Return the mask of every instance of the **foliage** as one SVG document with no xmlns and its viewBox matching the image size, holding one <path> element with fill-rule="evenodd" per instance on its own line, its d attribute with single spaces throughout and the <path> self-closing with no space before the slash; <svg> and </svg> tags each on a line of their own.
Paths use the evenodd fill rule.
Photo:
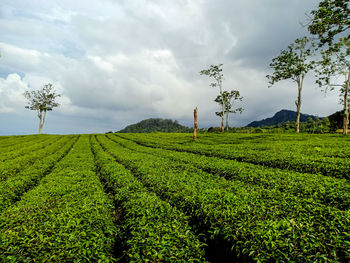
<svg viewBox="0 0 350 263">
<path fill-rule="evenodd" d="M 318 36 L 319 43 L 319 47 L 324 47 L 321 51 L 322 59 L 318 62 L 318 66 L 316 71 L 317 75 L 316 83 L 321 87 L 322 86 L 332 89 L 337 86 L 340 87 L 341 98 L 341 102 L 344 106 L 343 118 L 343 134 L 348 134 L 349 114 L 349 100 L 350 65 L 349 61 L 350 47 L 349 28 L 350 30 L 350 6 L 348 0 L 324 0 L 319 3 L 318 9 L 311 12 L 312 20 L 308 28 L 311 34 Z M 342 83 L 333 83 L 335 76 L 344 76 L 346 80 Z"/>
<path fill-rule="evenodd" d="M 348 138 L 336 135 L 290 134 L 269 134 L 265 133 L 249 134 L 201 134 L 195 143 L 192 139 L 192 135 L 183 133 L 161 133 L 141 134 L 118 133 L 94 135 L 0 137 L 0 162 L 5 164 L 13 159 L 23 164 L 22 160 L 36 158 L 33 162 L 20 167 L 16 173 L 8 173 L 12 166 L 2 170 L 9 175 L 0 181 L 0 262 L 115 262 L 204 262 L 208 261 L 233 262 L 349 262 L 350 204 L 349 164 L 350 147 Z M 309 119 L 309 124 L 324 121 Z"/>
<path fill-rule="evenodd" d="M 221 97 L 224 103 L 221 103 L 221 113 L 222 111 L 221 120 L 221 132 L 224 132 L 224 119 L 226 110 L 225 108 L 226 102 L 226 98 L 223 93 L 222 85 L 223 81 L 223 77 L 222 68 L 223 64 L 220 64 L 216 65 L 211 65 L 208 69 L 202 70 L 200 71 L 200 75 L 205 75 L 211 78 L 214 78 L 214 82 L 210 83 L 210 86 L 215 88 L 219 88 L 219 94 Z"/>
<path fill-rule="evenodd" d="M 235 108 L 234 110 L 233 105 L 236 100 L 242 101 L 243 97 L 240 96 L 240 92 L 237 90 L 233 90 L 229 92 L 228 91 L 224 91 L 221 95 L 218 95 L 214 101 L 218 103 L 220 105 L 224 104 L 224 110 L 226 113 L 226 119 L 227 127 L 226 127 L 228 130 L 228 114 L 231 113 L 237 113 L 237 112 L 241 114 L 243 112 L 243 108 L 241 107 Z M 222 117 L 223 113 L 224 115 L 223 111 L 219 111 L 221 112 L 216 112 L 216 115 Z"/>
<path fill-rule="evenodd" d="M 2 162 L 0 168 L 0 179 L 3 180 L 7 179 L 10 176 L 15 175 L 24 168 L 29 165 L 33 165 L 37 161 L 45 157 L 52 152 L 57 150 L 55 143 L 57 141 L 59 142 L 60 138 L 51 138 L 46 137 L 45 140 L 38 140 L 36 144 L 31 147 L 23 147 L 23 149 L 6 153 L 1 155 L 0 159 Z"/>
<path fill-rule="evenodd" d="M 343 261 L 349 256 L 346 251 L 347 243 L 346 235 L 349 231 L 348 222 L 348 215 L 340 210 L 318 203 L 313 197 L 309 198 L 294 192 L 293 190 L 286 192 L 284 189 L 280 191 L 275 188 L 268 189 L 260 184 L 246 183 L 236 179 L 226 180 L 197 168 L 190 162 L 186 165 L 170 156 L 166 157 L 162 155 L 146 153 L 143 148 L 131 148 L 130 141 L 109 137 L 117 143 L 107 149 L 114 152 L 118 160 L 138 174 L 141 181 L 165 200 L 187 212 L 191 217 L 198 230 L 205 235 L 207 240 L 225 240 L 217 246 L 228 246 L 234 252 L 226 252 L 226 260 L 267 262 L 272 261 L 301 261 L 305 262 L 322 260 L 331 261 Z M 171 145 L 182 152 L 184 147 L 189 146 L 194 147 L 197 143 L 192 143 L 188 145 L 161 140 L 160 136 L 153 136 L 152 148 L 157 147 L 161 144 Z M 213 141 L 208 149 L 212 149 L 219 142 Z M 336 231 L 333 227 L 336 221 L 339 228 Z M 130 135 L 121 135 L 126 137 L 130 138 Z M 180 138 L 175 134 L 173 138 Z M 322 219 L 325 214 L 327 219 Z M 332 244 L 331 246 L 322 244 Z"/>
<path fill-rule="evenodd" d="M 268 75 L 266 76 L 269 80 L 270 87 L 271 86 L 280 81 L 290 79 L 297 83 L 298 87 L 298 96 L 295 102 L 297 108 L 296 125 L 296 132 L 299 132 L 300 113 L 301 103 L 301 94 L 303 86 L 304 79 L 306 74 L 314 68 L 314 62 L 310 58 L 313 53 L 313 49 L 314 45 L 312 41 L 306 37 L 304 37 L 295 40 L 292 44 L 288 46 L 287 50 L 282 50 L 280 55 L 272 60 L 270 66 L 274 71 L 272 75 Z"/>
<path fill-rule="evenodd" d="M 163 201 L 153 193 L 148 191 L 134 175 L 122 165 L 117 162 L 113 156 L 105 151 L 95 137 L 92 140 L 92 146 L 100 173 L 101 178 L 112 195 L 114 202 L 121 212 L 119 217 L 124 218 L 123 222 L 119 222 L 120 231 L 121 235 L 118 239 L 125 244 L 125 250 L 121 251 L 129 261 L 152 262 L 162 261 L 169 262 L 175 259 L 178 261 L 189 262 L 200 262 L 204 261 L 204 252 L 201 248 L 203 245 L 199 241 L 191 232 L 185 215 L 168 203 Z M 104 140 L 100 136 L 99 140 Z"/>
<path fill-rule="evenodd" d="M 210 127 L 206 130 L 209 132 L 219 132 L 222 130 L 218 127 Z"/>
<path fill-rule="evenodd" d="M 52 111 L 53 108 L 59 106 L 59 103 L 55 102 L 56 98 L 61 96 L 60 94 L 56 94 L 56 93 L 53 88 L 52 84 L 49 83 L 44 85 L 44 87 L 40 90 L 28 92 L 30 91 L 25 91 L 24 95 L 28 100 L 29 105 L 25 107 L 31 110 L 36 110 L 38 114 L 38 117 L 41 112 Z"/>
<path fill-rule="evenodd" d="M 253 133 L 264 133 L 264 130 L 261 128 L 254 128 L 252 132 Z"/>
<path fill-rule="evenodd" d="M 234 109 L 232 108 L 234 103 L 234 101 L 238 100 L 242 101 L 243 97 L 240 96 L 240 92 L 237 90 L 233 90 L 229 92 L 228 91 L 224 91 L 222 95 L 218 95 L 216 99 L 214 101 L 220 104 L 221 106 L 224 102 L 225 103 L 224 108 L 225 106 L 225 112 L 235 113 L 240 112 L 238 113 L 242 113 L 243 109 L 241 107 L 239 108 Z M 217 117 L 218 116 L 222 116 L 222 112 L 216 112 Z"/>
<path fill-rule="evenodd" d="M 332 152 L 337 152 L 336 156 L 350 156 L 347 152 L 349 148 L 342 146 L 341 140 L 338 145 L 335 143 L 331 144 L 335 149 L 328 148 L 326 152 L 321 157 L 319 151 L 310 151 L 307 142 L 303 148 L 298 142 L 297 137 L 289 143 L 282 143 L 278 140 L 274 143 L 270 141 L 265 145 L 261 143 L 263 150 L 258 150 L 257 146 L 254 142 L 250 147 L 245 143 L 232 146 L 233 143 L 227 143 L 223 144 L 219 142 L 209 143 L 188 144 L 184 143 L 180 144 L 175 140 L 170 140 L 169 138 L 165 141 L 156 138 L 152 138 L 146 146 L 155 146 L 171 150 L 175 150 L 194 153 L 209 156 L 213 156 L 226 159 L 242 161 L 251 163 L 261 165 L 283 169 L 288 169 L 306 173 L 321 173 L 327 176 L 333 176 L 341 178 L 350 178 L 350 165 L 341 158 L 333 158 Z M 261 139 L 265 140 L 268 136 L 272 136 L 272 133 L 265 136 L 261 133 Z M 252 136 L 250 133 L 246 136 Z M 249 140 L 244 138 L 241 140 Z M 254 138 L 248 137 L 253 140 Z M 309 137 L 304 138 L 310 139 Z M 305 136 L 310 136 L 306 134 Z"/>
<path fill-rule="evenodd" d="M 317 67 L 316 69 L 317 77 L 316 83 L 320 86 L 327 86 L 334 90 L 334 86 L 344 86 L 342 85 L 337 85 L 332 84 L 332 77 L 342 76 L 346 76 L 348 74 L 350 66 L 349 58 L 350 54 L 350 42 L 343 39 L 339 41 L 337 48 L 330 50 L 321 50 L 322 60 L 318 61 Z"/>
<path fill-rule="evenodd" d="M 325 176 L 318 174 L 306 174 L 285 170 L 279 170 L 238 161 L 219 158 L 214 156 L 210 156 L 200 155 L 184 151 L 179 151 L 179 147 L 172 150 L 167 150 L 163 148 L 163 143 L 153 144 L 151 138 L 139 137 L 136 138 L 128 135 L 123 135 L 123 139 L 129 139 L 129 142 L 123 142 L 124 146 L 132 150 L 168 158 L 174 160 L 180 161 L 187 164 L 191 164 L 207 172 L 229 179 L 238 179 L 248 184 L 253 184 L 262 185 L 267 188 L 277 188 L 283 191 L 287 190 L 304 196 L 313 195 L 319 202 L 332 205 L 342 209 L 346 209 L 350 206 L 349 191 L 350 185 L 342 180 Z M 262 135 L 240 135 L 231 135 L 226 138 L 215 138 L 215 140 L 213 135 L 202 137 L 202 143 L 209 144 L 224 143 L 239 144 L 239 140 L 245 139 L 244 145 L 250 148 L 255 146 L 257 151 L 261 151 L 262 149 L 273 150 L 271 143 L 273 139 L 279 141 L 279 136 Z M 321 152 L 316 148 L 320 145 L 308 147 L 318 152 Z M 317 192 L 325 192 L 318 196 Z M 337 192 L 333 191 L 336 184 Z M 285 151 L 286 147 L 280 147 Z M 289 138 L 288 137 L 284 135 L 283 138 Z M 291 137 L 289 140 L 295 141 Z M 267 144 L 262 142 L 268 141 Z M 251 144 L 248 140 L 252 140 Z M 316 143 L 313 141 L 311 145 Z"/>
<path fill-rule="evenodd" d="M 339 129 L 342 129 L 343 125 L 343 111 L 338 111 L 328 116 L 328 118 L 330 122 L 330 127 L 331 131 L 335 131 Z"/>
<path fill-rule="evenodd" d="M 344 35 L 345 39 L 349 40 L 349 34 L 347 34 L 350 28 L 350 17 L 349 0 L 323 0 L 318 4 L 318 9 L 311 12 L 312 17 L 312 21 L 308 27 L 310 33 L 318 36 L 321 45 L 329 44 L 327 45 L 331 46 L 334 44 L 336 36 L 340 35 Z"/>
<path fill-rule="evenodd" d="M 35 156 L 36 160 L 30 165 L 28 167 L 28 162 L 25 161 L 26 167 L 21 166 L 15 173 L 11 172 L 10 177 L 4 180 L 3 174 L 0 183 L 0 212 L 11 205 L 16 201 L 20 200 L 22 195 L 29 189 L 37 185 L 40 179 L 51 172 L 56 163 L 60 161 L 71 149 L 76 141 L 77 137 L 66 136 L 63 138 L 58 138 L 55 136 L 51 139 L 56 142 L 41 150 L 35 151 Z M 16 152 L 10 152 L 16 162 L 23 162 L 23 159 L 15 157 Z M 8 170 L 13 171 L 8 162 L 3 162 L 4 166 L 3 167 Z M 27 146 L 23 148 L 29 150 Z M 28 159 L 28 154 L 26 156 Z"/>
<path fill-rule="evenodd" d="M 344 134 L 347 134 L 348 125 L 349 121 L 349 104 L 350 100 L 349 96 L 350 82 L 350 64 L 349 60 L 350 52 L 350 40 L 340 39 L 337 44 L 334 44 L 333 47 L 326 50 L 321 51 L 322 59 L 317 63 L 318 67 L 316 68 L 317 78 L 316 82 L 320 87 L 324 86 L 332 90 L 336 87 L 340 87 L 340 94 L 341 96 L 340 103 L 343 104 L 344 111 L 343 112 L 344 119 L 343 120 L 343 126 Z M 344 81 L 338 82 L 339 77 L 344 78 Z"/>
<path fill-rule="evenodd" d="M 265 76 L 269 79 L 269 84 L 271 86 L 280 81 L 290 79 L 298 83 L 302 82 L 305 76 L 314 66 L 314 62 L 310 61 L 309 59 L 312 54 L 313 43 L 306 37 L 295 40 L 292 44 L 288 46 L 287 50 L 282 50 L 279 56 L 274 58 L 269 66 L 274 69 L 274 74 Z"/>
<path fill-rule="evenodd" d="M 92 154 L 89 148 L 88 136 L 81 136 L 69 153 L 56 165 L 53 171 L 42 180 L 38 186 L 33 188 L 24 194 L 20 200 L 3 212 L 0 216 L 0 258 L 2 262 L 77 262 L 81 261 L 106 262 L 114 261 L 111 253 L 115 228 L 111 216 L 111 203 L 102 189 L 101 184 L 95 174 Z"/>
<path fill-rule="evenodd" d="M 335 131 L 331 129 L 330 123 L 328 118 L 317 118 L 313 119 L 312 117 L 308 117 L 307 121 L 304 121 L 300 122 L 300 132 L 302 133 L 317 134 L 329 133 L 333 131 Z M 290 122 L 288 121 L 283 123 L 279 123 L 275 125 L 273 125 L 269 126 L 265 125 L 260 126 L 265 129 L 263 130 L 268 133 L 272 133 L 276 132 L 281 133 L 291 133 L 294 131 L 293 127 L 295 127 L 295 122 Z"/>
<path fill-rule="evenodd" d="M 139 122 L 135 124 L 129 125 L 123 129 L 117 132 L 124 133 L 140 133 L 161 132 L 191 132 L 194 130 L 191 128 L 189 128 L 180 124 L 176 121 L 175 121 L 168 119 L 151 118 Z"/>
<path fill-rule="evenodd" d="M 215 88 L 219 88 L 220 92 L 221 95 L 222 91 L 222 87 L 223 77 L 222 68 L 223 64 L 219 64 L 217 65 L 211 65 L 209 69 L 202 70 L 200 71 L 200 75 L 206 75 L 212 78 L 214 78 L 215 82 L 210 83 L 210 86 Z"/>
<path fill-rule="evenodd" d="M 43 124 L 44 126 L 47 111 L 52 111 L 54 107 L 58 107 L 59 103 L 56 102 L 56 98 L 61 96 L 60 94 L 56 94 L 56 92 L 54 89 L 52 84 L 48 83 L 49 84 L 45 84 L 41 90 L 31 91 L 32 92 L 27 91 L 23 94 L 28 101 L 29 106 L 25 106 L 25 108 L 36 111 L 37 115 L 40 120 L 39 127 L 39 132 L 41 135 Z"/>
<path fill-rule="evenodd" d="M 304 132 L 312 134 L 319 134 L 328 133 L 333 131 L 331 128 L 329 119 L 327 117 L 325 118 L 320 118 L 322 119 L 316 118 L 315 120 L 310 118 L 309 118 L 307 122 L 305 122 L 301 123 L 301 131 Z"/>
<path fill-rule="evenodd" d="M 298 114 L 294 111 L 288 110 L 283 109 L 274 114 L 274 116 L 269 118 L 264 119 L 259 121 L 255 121 L 248 124 L 246 127 L 255 127 L 270 126 L 274 126 L 279 124 L 283 124 L 287 122 L 294 122 L 296 118 L 296 114 Z M 300 121 L 303 122 L 308 120 L 308 118 L 316 119 L 317 117 L 312 115 L 304 114 L 300 113 Z"/>
</svg>

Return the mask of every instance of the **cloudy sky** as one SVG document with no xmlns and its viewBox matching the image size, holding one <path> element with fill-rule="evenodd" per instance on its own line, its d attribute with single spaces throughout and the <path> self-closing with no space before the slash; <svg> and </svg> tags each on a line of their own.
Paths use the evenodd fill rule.
<svg viewBox="0 0 350 263">
<path fill-rule="evenodd" d="M 146 118 L 171 118 L 191 127 L 193 120 L 193 109 L 198 106 L 200 127 L 218 126 L 220 119 L 214 115 L 219 106 L 213 101 L 219 91 L 209 86 L 210 79 L 199 74 L 200 70 L 208 68 L 212 64 L 223 63 L 224 90 L 238 89 L 244 98 L 240 105 L 245 109 L 242 114 L 229 117 L 232 126 L 243 126 L 252 121 L 269 117 L 281 109 L 295 110 L 294 102 L 297 94 L 297 88 L 294 82 L 284 81 L 269 89 L 265 75 L 272 73 L 268 66 L 272 59 L 297 38 L 307 34 L 306 29 L 299 24 L 307 22 L 305 14 L 316 8 L 318 1 L 314 0 L 115 0 L 30 0 L 0 0 L 0 135 L 37 133 L 39 120 L 34 111 L 25 109 L 26 101 L 22 95 L 24 91 L 38 89 L 50 82 L 62 96 L 59 100 L 62 105 L 48 114 L 44 129 L 44 133 L 85 133 L 115 131 Z M 336 91 L 324 95 L 315 85 L 312 73 L 304 85 L 302 112 L 322 116 L 326 116 L 341 108 Z"/>
</svg>

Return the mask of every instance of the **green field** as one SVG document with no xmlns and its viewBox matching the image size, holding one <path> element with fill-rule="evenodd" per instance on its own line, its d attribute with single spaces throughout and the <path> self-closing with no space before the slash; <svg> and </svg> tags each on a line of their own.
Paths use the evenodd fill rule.
<svg viewBox="0 0 350 263">
<path fill-rule="evenodd" d="M 201 134 L 195 143 L 190 134 L 154 134 L 50 135 L 8 136 L 0 137 L 0 262 L 239 262 L 350 262 L 350 137 L 336 135 L 278 134 Z"/>
</svg>

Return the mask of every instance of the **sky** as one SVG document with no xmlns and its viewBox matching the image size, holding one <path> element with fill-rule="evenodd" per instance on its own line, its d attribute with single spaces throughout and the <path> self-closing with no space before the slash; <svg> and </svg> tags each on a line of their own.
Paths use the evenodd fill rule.
<svg viewBox="0 0 350 263">
<path fill-rule="evenodd" d="M 220 107 L 214 100 L 220 91 L 216 88 L 210 87 L 211 79 L 198 73 L 202 70 L 222 62 L 224 78 L 223 90 L 239 90 L 244 99 L 235 105 L 244 109 L 243 114 L 230 114 L 230 126 L 244 126 L 253 121 L 270 117 L 282 109 L 296 110 L 297 85 L 291 81 L 281 81 L 269 89 L 266 75 L 272 73 L 271 60 L 296 39 L 306 35 L 307 13 L 316 8 L 319 1 L 311 0 L 166 0 L 49 0 L 0 0 L 0 135 L 25 134 L 34 134 L 38 132 L 39 120 L 35 112 L 25 109 L 27 102 L 22 93 L 42 88 L 44 84 L 51 83 L 62 96 L 58 99 L 60 106 L 47 114 L 43 132 L 57 134 L 86 133 L 100 133 L 119 130 L 130 124 L 149 118 L 164 118 L 176 120 L 187 126 L 193 126 L 193 109 L 198 105 L 198 123 L 201 128 L 220 125 L 220 119 L 214 114 Z M 312 73 L 305 79 L 301 112 L 322 117 L 341 109 L 337 91 L 324 93 L 316 84 Z"/>
</svg>

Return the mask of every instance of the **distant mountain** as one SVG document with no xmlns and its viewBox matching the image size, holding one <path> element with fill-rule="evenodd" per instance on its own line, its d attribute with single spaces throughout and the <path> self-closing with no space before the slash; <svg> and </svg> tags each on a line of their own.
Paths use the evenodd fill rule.
<svg viewBox="0 0 350 263">
<path fill-rule="evenodd" d="M 161 132 L 190 132 L 193 130 L 192 129 L 182 125 L 177 122 L 170 119 L 151 118 L 149 119 L 143 120 L 135 124 L 129 125 L 123 129 L 117 132 L 124 133 L 140 133 Z"/>
<path fill-rule="evenodd" d="M 268 126 L 280 124 L 284 123 L 288 121 L 291 122 L 295 122 L 296 118 L 296 113 L 295 111 L 287 110 L 283 109 L 275 114 L 273 117 L 268 118 L 258 121 L 254 121 L 248 124 L 246 127 L 255 127 Z M 305 122 L 310 117 L 314 120 L 319 117 L 317 117 L 312 115 L 304 114 L 300 113 L 300 120 L 301 122 Z"/>
</svg>

